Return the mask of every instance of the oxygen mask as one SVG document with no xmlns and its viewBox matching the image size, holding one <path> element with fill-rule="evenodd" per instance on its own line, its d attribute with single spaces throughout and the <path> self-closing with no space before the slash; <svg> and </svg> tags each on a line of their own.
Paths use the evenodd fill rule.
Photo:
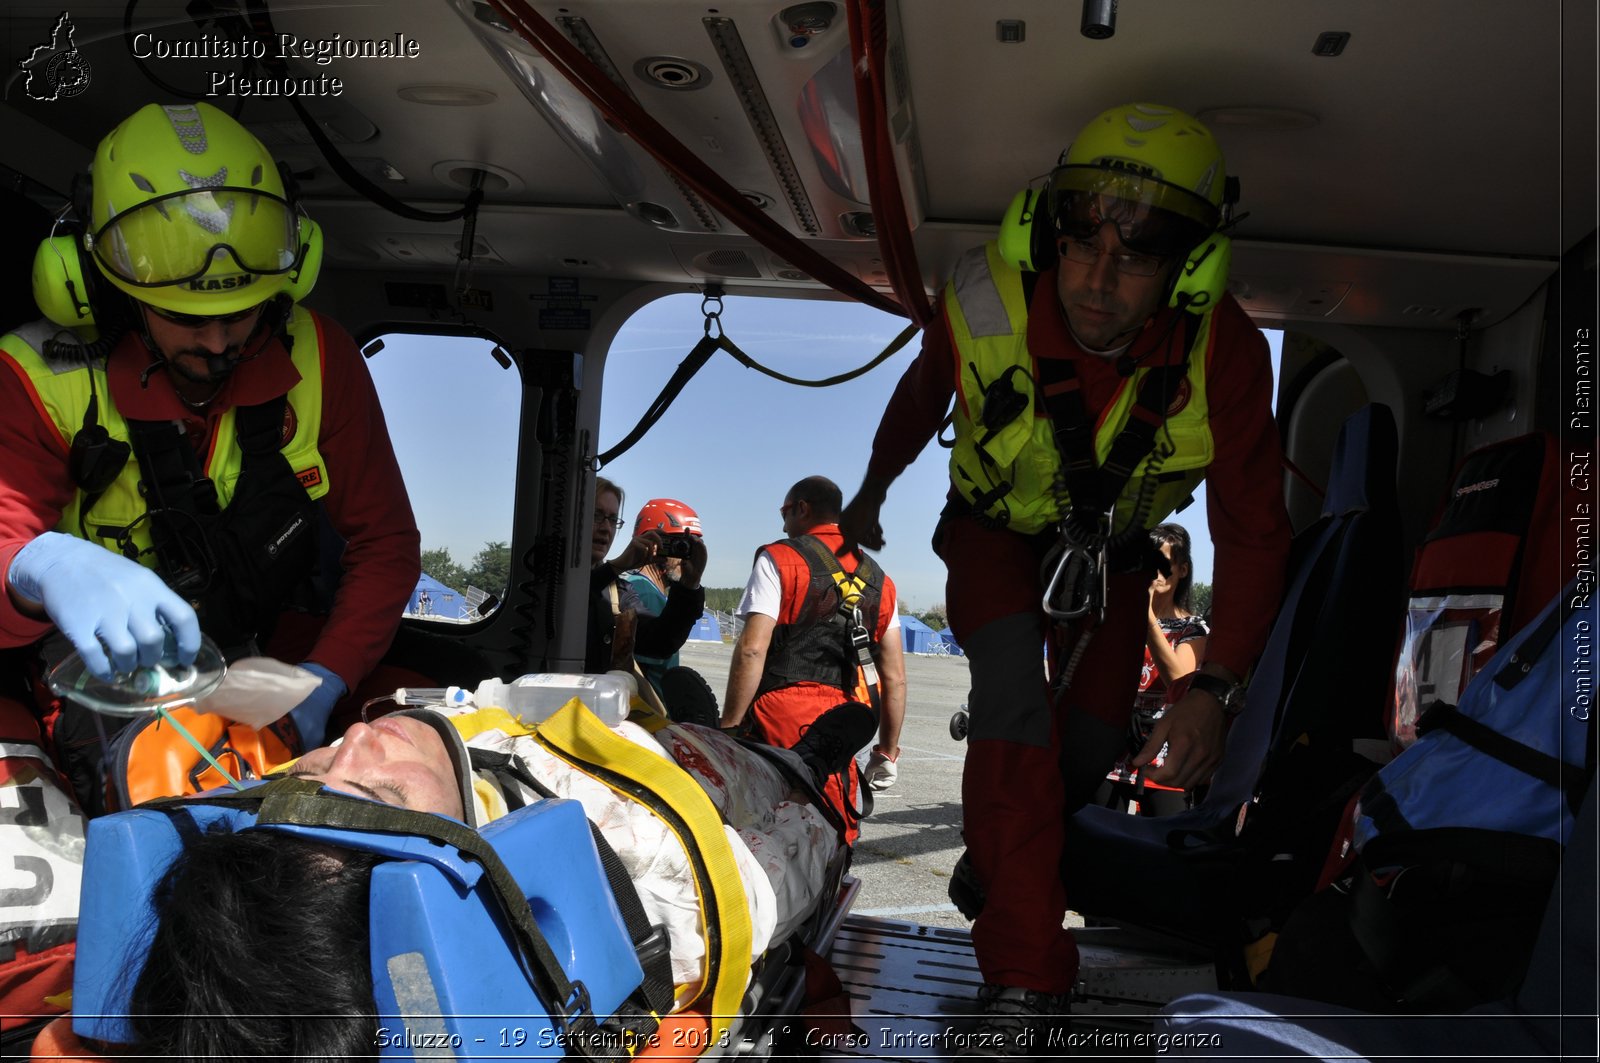
<svg viewBox="0 0 1600 1063">
<path fill-rule="evenodd" d="M 212 692 L 222 683 L 227 671 L 227 664 L 216 644 L 204 636 L 193 662 L 186 664 L 177 662 L 175 641 L 169 633 L 162 660 L 154 666 L 140 667 L 106 681 L 88 671 L 81 656 L 75 652 L 57 664 L 45 678 L 54 694 L 106 715 L 132 717 L 159 714 L 162 710 L 197 702 Z"/>
</svg>

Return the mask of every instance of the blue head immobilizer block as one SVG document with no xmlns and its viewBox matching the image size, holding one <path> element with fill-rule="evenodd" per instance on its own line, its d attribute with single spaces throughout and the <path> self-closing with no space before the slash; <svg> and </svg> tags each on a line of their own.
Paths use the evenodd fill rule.
<svg viewBox="0 0 1600 1063">
<path fill-rule="evenodd" d="M 383 1057 L 409 1059 L 447 1046 L 476 1055 L 515 1054 L 557 1045 L 561 1002 L 542 1001 L 532 985 L 481 867 L 449 846 L 419 836 L 289 825 L 255 826 L 255 813 L 235 806 L 207 804 L 203 795 L 173 808 L 139 809 L 93 820 L 89 823 L 74 985 L 74 1033 L 119 1045 L 134 1040 L 126 1015 L 133 984 L 142 970 L 155 929 L 152 890 L 189 839 L 222 822 L 233 828 L 277 830 L 393 857 L 373 870 L 370 898 L 373 978 L 380 1023 L 378 1041 Z M 610 1017 L 643 979 L 642 970 L 600 864 L 582 807 L 575 801 L 551 800 L 528 805 L 481 830 L 521 888 L 536 922 L 569 979 L 584 988 L 596 1018 Z"/>
</svg>

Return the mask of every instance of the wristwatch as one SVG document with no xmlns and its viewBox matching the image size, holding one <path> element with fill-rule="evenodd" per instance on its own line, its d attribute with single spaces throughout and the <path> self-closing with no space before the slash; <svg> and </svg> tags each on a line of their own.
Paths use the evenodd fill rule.
<svg viewBox="0 0 1600 1063">
<path fill-rule="evenodd" d="M 1226 716 L 1231 717 L 1237 716 L 1243 709 L 1245 704 L 1245 688 L 1242 684 L 1232 683 L 1222 678 L 1198 671 L 1194 671 L 1180 681 L 1187 680 L 1188 685 L 1186 689 L 1197 689 L 1210 695 L 1219 702 Z"/>
</svg>

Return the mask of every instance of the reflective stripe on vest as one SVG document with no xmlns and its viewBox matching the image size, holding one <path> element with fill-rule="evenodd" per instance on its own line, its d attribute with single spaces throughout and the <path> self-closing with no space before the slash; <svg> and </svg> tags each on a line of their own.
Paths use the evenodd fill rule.
<svg viewBox="0 0 1600 1063">
<path fill-rule="evenodd" d="M 45 341 L 64 332 L 46 320 L 17 330 L 6 342 L 6 350 L 25 371 L 66 447 L 80 428 L 91 395 L 90 373 L 99 397 L 99 422 L 113 439 L 129 440 L 129 429 L 124 417 L 113 406 L 104 366 L 85 366 L 67 359 L 49 359 L 42 354 Z M 321 499 L 330 489 L 330 474 L 318 448 L 323 398 L 320 331 L 309 311 L 295 306 L 287 331 L 293 340 L 291 357 L 301 379 L 286 395 L 295 421 L 295 433 L 282 452 L 312 500 Z M 151 544 L 145 501 L 138 489 L 141 477 L 138 460 L 131 455 L 118 477 L 89 511 L 88 538 L 120 553 L 119 536 L 132 525 L 131 541 L 140 552 L 139 562 L 154 568 L 156 561 Z M 243 466 L 232 408 L 219 419 L 202 466 L 215 485 L 219 506 L 227 507 Z M 85 495 L 78 489 L 63 511 L 55 530 L 80 537 L 79 514 Z"/>
<path fill-rule="evenodd" d="M 1026 344 L 1027 305 L 1020 272 L 1001 260 L 995 242 L 964 254 L 942 296 L 953 336 L 958 381 L 954 417 L 956 437 L 949 464 L 951 480 L 958 493 L 989 517 L 1021 533 L 1038 533 L 1061 518 L 1054 486 L 1061 463 L 1051 419 L 1041 403 L 1035 403 L 1036 368 Z M 1140 463 L 1117 499 L 1113 531 L 1122 531 L 1132 523 L 1144 479 L 1155 476 L 1140 523 L 1152 528 L 1183 503 L 1202 479 L 1215 454 L 1205 386 L 1213 314 L 1203 314 L 1189 357 L 1186 404 L 1170 416 L 1156 438 L 1158 450 L 1170 435 L 1175 452 L 1163 460 L 1153 452 Z M 1011 374 L 1012 385 L 1026 396 L 1025 412 L 1000 429 L 980 448 L 977 441 L 989 432 L 979 424 L 984 388 L 1015 365 L 1024 371 Z M 1095 429 L 1096 460 L 1103 462 L 1129 417 L 1149 368 L 1142 367 L 1124 381 Z"/>
</svg>

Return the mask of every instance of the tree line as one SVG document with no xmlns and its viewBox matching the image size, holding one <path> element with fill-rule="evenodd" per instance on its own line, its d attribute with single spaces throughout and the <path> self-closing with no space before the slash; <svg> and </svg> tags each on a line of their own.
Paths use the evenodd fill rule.
<svg viewBox="0 0 1600 1063">
<path fill-rule="evenodd" d="M 476 553 L 470 564 L 464 566 L 453 560 L 447 548 L 425 549 L 421 555 L 421 571 L 458 592 L 465 592 L 469 585 L 503 598 L 508 584 L 511 565 L 511 553 L 507 541 L 489 541 Z"/>
</svg>

